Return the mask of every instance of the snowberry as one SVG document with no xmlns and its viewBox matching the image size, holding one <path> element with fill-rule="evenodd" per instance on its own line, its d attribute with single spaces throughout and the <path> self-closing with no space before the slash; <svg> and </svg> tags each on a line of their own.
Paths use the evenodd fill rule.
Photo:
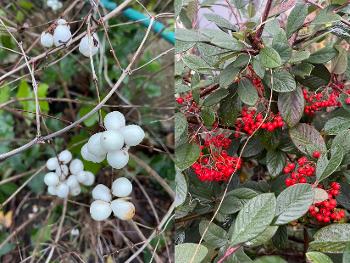
<svg viewBox="0 0 350 263">
<path fill-rule="evenodd" d="M 106 130 L 108 131 L 103 132 L 100 137 L 100 141 L 101 145 L 107 152 L 112 151 L 120 150 L 123 147 L 124 143 L 124 138 L 122 134 L 120 132 L 111 130 Z"/>
<path fill-rule="evenodd" d="M 95 200 L 95 201 L 91 203 L 90 209 L 90 213 L 92 218 L 97 221 L 101 221 L 106 219 L 111 215 L 112 211 L 111 207 L 109 203 L 101 200 Z"/>
<path fill-rule="evenodd" d="M 125 118 L 123 114 L 121 112 L 117 111 L 114 111 L 107 114 L 104 119 L 104 125 L 107 130 L 117 130 L 125 126 Z"/>
<path fill-rule="evenodd" d="M 59 25 L 55 28 L 53 38 L 54 36 L 54 42 L 55 46 L 59 46 L 66 43 L 70 40 L 71 36 L 71 33 L 69 27 L 66 25 Z"/>
<path fill-rule="evenodd" d="M 81 192 L 81 188 L 79 184 L 75 187 L 70 189 L 70 191 L 69 191 L 72 196 L 78 196 Z"/>
<path fill-rule="evenodd" d="M 112 198 L 110 191 L 110 189 L 106 186 L 102 184 L 99 184 L 95 186 L 92 192 L 92 195 L 93 199 L 97 200 L 101 200 L 106 202 L 110 202 Z"/>
<path fill-rule="evenodd" d="M 96 156 L 102 156 L 106 154 L 106 150 L 101 146 L 101 138 L 102 132 L 94 134 L 90 137 L 87 144 L 87 148 L 90 153 Z"/>
<path fill-rule="evenodd" d="M 41 35 L 40 42 L 41 40 L 41 45 L 48 48 L 53 46 L 54 40 L 53 36 L 51 36 L 53 35 L 47 32 L 43 32 Z"/>
<path fill-rule="evenodd" d="M 109 165 L 116 169 L 120 169 L 126 166 L 129 160 L 129 155 L 127 151 L 123 150 L 118 150 L 120 151 L 112 151 L 107 153 L 107 161 Z"/>
<path fill-rule="evenodd" d="M 59 162 L 57 158 L 55 157 L 51 157 L 53 158 L 49 158 L 46 163 L 46 167 L 50 170 L 52 171 L 56 169 L 59 165 Z"/>
<path fill-rule="evenodd" d="M 124 136 L 125 144 L 129 146 L 135 146 L 139 144 L 144 139 L 145 135 L 145 134 L 143 130 L 140 126 L 136 125 L 127 125 L 120 130 L 123 136 Z"/>
<path fill-rule="evenodd" d="M 132 219 L 135 214 L 135 209 L 134 205 L 130 202 L 122 199 L 116 199 L 111 202 L 111 207 L 115 216 L 120 219 L 123 220 L 128 220 Z"/>
<path fill-rule="evenodd" d="M 83 170 L 84 169 L 84 165 L 82 161 L 78 159 L 73 159 L 75 160 L 72 160 L 69 167 L 70 171 L 72 174 L 76 174 Z"/>
<path fill-rule="evenodd" d="M 56 173 L 52 172 L 47 173 L 44 177 L 44 183 L 48 186 L 56 186 L 59 182 L 59 177 Z"/>
<path fill-rule="evenodd" d="M 57 194 L 56 187 L 57 186 L 49 186 L 48 189 L 48 193 L 51 195 L 56 195 Z"/>
<path fill-rule="evenodd" d="M 81 40 L 79 46 L 79 50 L 84 56 L 89 57 L 94 55 L 98 52 L 99 46 L 99 41 L 96 33 L 95 32 L 92 36 L 88 34 L 85 35 Z"/>
<path fill-rule="evenodd" d="M 105 158 L 105 155 L 95 155 L 90 152 L 87 147 L 87 144 L 85 144 L 81 149 L 81 154 L 83 158 L 84 159 L 88 161 L 95 162 L 93 163 L 98 163 L 102 162 Z"/>
<path fill-rule="evenodd" d="M 112 184 L 112 193 L 114 196 L 121 197 L 126 197 L 130 195 L 132 191 L 132 184 L 127 178 L 123 177 L 116 179 Z"/>
<path fill-rule="evenodd" d="M 62 19 L 59 19 L 56 21 L 57 25 L 67 25 L 67 21 L 66 20 L 61 18 Z"/>
<path fill-rule="evenodd" d="M 59 165 L 61 166 L 57 167 L 55 171 L 58 176 L 62 179 L 64 179 L 69 173 L 69 169 L 67 165 Z"/>
<path fill-rule="evenodd" d="M 61 152 L 58 156 L 59 161 L 63 162 L 64 164 L 68 164 L 72 159 L 72 155 L 70 151 L 69 150 L 65 150 Z"/>
<path fill-rule="evenodd" d="M 59 184 L 58 184 L 56 188 L 56 192 L 57 196 L 61 198 L 65 198 L 68 197 L 69 191 L 69 186 L 65 183 L 61 183 Z"/>
<path fill-rule="evenodd" d="M 92 172 L 86 171 L 82 171 L 77 174 L 77 180 L 82 184 L 87 186 L 91 186 L 94 182 L 95 181 L 95 177 Z"/>
<path fill-rule="evenodd" d="M 66 183 L 69 187 L 71 189 L 75 188 L 79 186 L 79 183 L 76 175 L 71 175 L 67 178 Z"/>
</svg>

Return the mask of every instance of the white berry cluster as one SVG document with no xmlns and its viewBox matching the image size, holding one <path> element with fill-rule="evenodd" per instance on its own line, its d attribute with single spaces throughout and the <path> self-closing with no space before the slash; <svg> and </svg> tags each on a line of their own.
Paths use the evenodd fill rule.
<svg viewBox="0 0 350 263">
<path fill-rule="evenodd" d="M 56 47 L 69 42 L 72 36 L 69 25 L 68 25 L 66 20 L 62 19 L 58 19 L 54 26 L 53 36 L 50 32 L 43 32 L 41 35 L 41 43 L 43 47 L 49 48 L 55 45 Z M 87 33 L 81 40 L 79 45 L 79 49 L 80 53 L 87 57 L 93 56 L 98 52 L 100 44 L 99 43 L 98 37 L 96 33 L 90 34 Z"/>
<path fill-rule="evenodd" d="M 84 171 L 84 166 L 82 161 L 78 159 L 72 159 L 72 155 L 69 150 L 65 150 L 58 154 L 58 159 L 57 157 L 53 157 L 47 160 L 46 166 L 51 172 L 47 173 L 44 178 L 44 182 L 48 187 L 48 194 L 55 195 L 61 198 L 66 198 L 69 194 L 73 196 L 77 196 L 81 193 L 81 189 L 80 184 L 87 186 L 93 185 L 95 178 L 94 174 L 88 171 Z"/>
<path fill-rule="evenodd" d="M 96 185 L 92 192 L 92 196 L 94 200 L 91 204 L 90 208 L 90 212 L 91 216 L 94 220 L 99 221 L 105 220 L 111 215 L 112 211 L 114 215 L 118 218 L 122 220 L 128 220 L 132 219 L 135 213 L 135 206 L 130 202 L 125 199 L 131 194 L 132 190 L 132 184 L 126 177 L 122 177 L 115 180 L 112 184 L 112 188 L 111 190 L 106 186 L 102 184 Z M 112 195 L 118 197 L 118 198 L 112 201 Z"/>
<path fill-rule="evenodd" d="M 137 146 L 144 138 L 145 134 L 142 128 L 137 125 L 126 125 L 126 123 L 124 115 L 118 111 L 114 111 L 107 114 L 104 119 L 104 124 L 106 131 L 97 133 L 91 136 L 86 144 L 81 149 L 81 154 L 84 159 L 96 163 L 101 163 L 107 156 L 107 161 L 109 165 L 116 169 L 120 169 L 126 166 L 129 160 L 128 150 L 130 146 Z"/>
<path fill-rule="evenodd" d="M 62 2 L 61 2 L 58 0 L 47 0 L 47 6 L 51 8 L 54 11 L 56 11 L 62 8 L 63 6 Z"/>
</svg>

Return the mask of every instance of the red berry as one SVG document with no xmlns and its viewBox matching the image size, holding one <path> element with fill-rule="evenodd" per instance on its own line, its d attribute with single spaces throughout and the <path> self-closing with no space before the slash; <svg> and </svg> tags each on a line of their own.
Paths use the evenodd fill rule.
<svg viewBox="0 0 350 263">
<path fill-rule="evenodd" d="M 184 99 L 181 97 L 177 98 L 176 97 L 176 102 L 179 104 L 183 104 L 184 103 Z"/>
<path fill-rule="evenodd" d="M 291 170 L 287 165 L 286 167 L 284 167 L 283 172 L 284 174 L 288 174 L 292 171 Z"/>
<path fill-rule="evenodd" d="M 330 185 L 333 190 L 340 190 L 340 184 L 336 182 L 332 182 Z"/>
<path fill-rule="evenodd" d="M 348 106 L 350 103 L 350 97 L 349 97 L 345 99 L 345 102 Z"/>
<path fill-rule="evenodd" d="M 313 153 L 313 157 L 318 159 L 321 155 L 319 151 L 314 151 Z"/>
</svg>

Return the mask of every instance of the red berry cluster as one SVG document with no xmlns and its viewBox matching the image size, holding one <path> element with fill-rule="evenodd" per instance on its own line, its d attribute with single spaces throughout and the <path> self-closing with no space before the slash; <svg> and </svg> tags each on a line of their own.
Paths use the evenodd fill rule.
<svg viewBox="0 0 350 263">
<path fill-rule="evenodd" d="M 304 109 L 305 114 L 310 116 L 314 115 L 316 111 L 321 111 L 322 109 L 326 109 L 330 107 L 340 107 L 341 105 L 339 98 L 340 94 L 344 93 L 350 95 L 350 89 L 345 89 L 345 84 L 337 81 L 333 81 L 335 82 L 330 83 L 328 88 L 323 89 L 319 92 L 311 92 L 304 88 L 303 91 L 303 95 L 307 104 Z M 345 101 L 346 104 L 350 104 L 350 96 Z"/>
<path fill-rule="evenodd" d="M 328 194 L 328 199 L 310 206 L 309 211 L 310 216 L 314 217 L 318 222 L 327 223 L 331 222 L 332 221 L 340 221 L 344 216 L 345 218 L 345 214 L 344 210 L 342 210 L 336 209 L 337 203 L 335 197 L 339 194 L 340 190 L 340 186 L 338 182 L 333 182 L 330 184 L 330 188 L 331 189 L 327 190 Z M 323 186 L 319 186 L 320 189 Z"/>
<path fill-rule="evenodd" d="M 264 86 L 261 79 L 257 76 L 252 66 L 253 65 L 248 65 L 249 73 L 247 77 L 249 77 L 251 81 L 257 90 L 260 95 L 263 96 L 264 92 Z"/>
<path fill-rule="evenodd" d="M 199 180 L 204 181 L 227 181 L 233 173 L 237 170 L 241 168 L 242 163 L 240 158 L 234 156 L 230 156 L 225 149 L 229 147 L 231 143 L 230 139 L 225 137 L 224 135 L 220 134 L 206 139 L 203 146 L 201 146 L 201 153 L 199 158 L 192 166 L 194 173 L 198 176 Z"/>
<path fill-rule="evenodd" d="M 282 117 L 278 114 L 276 114 L 270 113 L 268 120 L 263 123 L 263 117 L 262 113 L 256 113 L 258 112 L 254 109 L 249 109 L 245 107 L 242 110 L 241 114 L 241 118 L 237 118 L 235 125 L 235 131 L 236 131 L 234 135 L 236 138 L 240 137 L 240 133 L 244 132 L 248 134 L 249 135 L 253 134 L 259 127 L 269 132 L 273 132 L 276 129 L 280 128 L 284 126 L 284 123 Z"/>
<path fill-rule="evenodd" d="M 315 175 L 315 170 L 316 172 L 315 166 L 316 166 L 314 162 L 310 161 L 307 157 L 303 156 L 304 157 L 299 158 L 296 163 L 289 163 L 284 167 L 283 172 L 285 174 L 290 174 L 290 175 L 285 181 L 286 186 L 288 187 L 298 183 L 307 183 L 307 177 L 311 177 Z"/>
<path fill-rule="evenodd" d="M 182 106 L 186 106 L 187 108 L 186 110 L 190 112 L 199 112 L 199 108 L 196 102 L 194 101 L 193 100 L 192 93 L 189 93 L 183 97 L 180 97 L 176 98 L 176 102 L 180 105 Z"/>
</svg>

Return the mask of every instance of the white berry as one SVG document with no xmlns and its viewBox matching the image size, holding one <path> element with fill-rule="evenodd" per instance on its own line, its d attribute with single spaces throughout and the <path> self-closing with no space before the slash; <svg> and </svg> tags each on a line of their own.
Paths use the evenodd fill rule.
<svg viewBox="0 0 350 263">
<path fill-rule="evenodd" d="M 53 196 L 57 195 L 56 186 L 49 186 L 48 189 L 48 193 L 51 195 L 55 195 Z"/>
<path fill-rule="evenodd" d="M 52 171 L 57 169 L 56 168 L 59 166 L 59 162 L 57 158 L 55 157 L 51 157 L 53 158 L 49 158 L 46 163 L 46 167 L 50 170 Z"/>
<path fill-rule="evenodd" d="M 63 162 L 64 164 L 68 164 L 72 159 L 72 155 L 70 151 L 69 150 L 65 150 L 61 152 L 58 156 L 59 161 Z"/>
<path fill-rule="evenodd" d="M 69 192 L 69 188 L 67 184 L 65 183 L 60 183 L 56 188 L 56 195 L 61 198 L 64 198 L 68 197 Z"/>
<path fill-rule="evenodd" d="M 124 137 L 125 143 L 126 145 L 131 146 L 135 146 L 142 142 L 145 136 L 145 134 L 143 130 L 140 126 L 136 125 L 128 125 L 120 129 L 120 131 Z"/>
<path fill-rule="evenodd" d="M 111 207 L 113 212 L 116 217 L 122 220 L 128 220 L 132 219 L 135 214 L 135 207 L 131 202 L 121 199 L 116 199 L 111 202 Z"/>
<path fill-rule="evenodd" d="M 106 150 L 101 146 L 101 139 L 102 132 L 98 133 L 97 133 L 93 135 L 92 135 L 88 141 L 87 146 L 88 151 L 92 154 L 96 156 L 102 156 L 106 154 Z"/>
<path fill-rule="evenodd" d="M 47 32 L 43 32 L 41 35 L 40 42 L 41 40 L 41 45 L 48 48 L 53 46 L 54 40 L 53 35 Z"/>
<path fill-rule="evenodd" d="M 112 211 L 111 207 L 109 203 L 101 200 L 95 200 L 95 201 L 91 203 L 90 209 L 90 213 L 92 218 L 97 221 L 101 221 L 106 219 L 111 215 Z"/>
<path fill-rule="evenodd" d="M 82 171 L 77 174 L 77 180 L 82 184 L 87 186 L 91 186 L 94 182 L 95 181 L 95 177 L 94 174 L 88 171 Z"/>
<path fill-rule="evenodd" d="M 79 181 L 78 183 L 77 176 L 75 175 L 71 175 L 67 178 L 66 183 L 69 187 L 71 189 L 75 188 L 79 186 Z"/>
<path fill-rule="evenodd" d="M 118 150 L 120 151 L 116 151 L 108 152 L 107 155 L 107 161 L 109 165 L 116 169 L 120 169 L 126 166 L 129 160 L 129 155 L 127 151 L 123 150 Z"/>
<path fill-rule="evenodd" d="M 106 202 L 110 202 L 112 198 L 110 191 L 110 189 L 106 186 L 102 184 L 99 184 L 95 186 L 92 192 L 92 195 L 93 199 L 97 200 L 101 200 Z"/>
<path fill-rule="evenodd" d="M 125 118 L 123 114 L 118 111 L 114 111 L 107 114 L 104 119 L 104 125 L 107 130 L 117 130 L 125 126 Z"/>
<path fill-rule="evenodd" d="M 99 46 L 99 41 L 96 33 L 95 32 L 92 36 L 87 34 L 81 39 L 79 46 L 79 50 L 84 56 L 89 57 L 94 55 L 98 52 Z"/>
<path fill-rule="evenodd" d="M 111 130 L 106 130 L 108 131 L 103 132 L 101 136 L 100 137 L 100 141 L 101 145 L 107 152 L 112 151 L 120 150 L 123 147 L 124 143 L 124 138 L 120 132 Z"/>
<path fill-rule="evenodd" d="M 69 169 L 67 165 L 59 165 L 61 166 L 57 167 L 55 171 L 58 176 L 62 179 L 64 179 L 69 173 Z"/>
<path fill-rule="evenodd" d="M 59 182 L 59 177 L 56 173 L 52 172 L 47 173 L 44 177 L 44 183 L 48 186 L 56 186 Z"/>
<path fill-rule="evenodd" d="M 73 188 L 69 190 L 71 191 L 69 191 L 72 196 L 77 196 L 81 193 L 81 189 L 80 185 L 77 186 Z"/>
<path fill-rule="evenodd" d="M 67 23 L 67 21 L 66 20 L 61 18 L 62 19 L 59 19 L 55 22 L 59 25 L 66 25 Z"/>
<path fill-rule="evenodd" d="M 104 160 L 105 156 L 101 156 L 99 157 L 93 154 L 88 150 L 87 145 L 86 143 L 81 149 L 81 154 L 83 158 L 84 159 L 88 161 L 94 162 L 95 163 L 102 162 Z"/>
<path fill-rule="evenodd" d="M 54 36 L 54 42 L 55 46 L 59 46 L 68 42 L 71 38 L 71 33 L 69 27 L 66 25 L 59 25 L 55 28 L 53 38 Z"/>
<path fill-rule="evenodd" d="M 114 196 L 121 197 L 126 197 L 130 195 L 132 191 L 132 184 L 129 179 L 125 178 L 126 177 L 122 177 L 117 179 L 112 183 L 112 193 Z"/>
<path fill-rule="evenodd" d="M 75 160 L 72 160 L 69 167 L 70 171 L 72 174 L 76 174 L 80 172 L 81 171 L 83 171 L 84 167 L 84 165 L 82 161 L 78 159 L 73 159 Z"/>
</svg>

